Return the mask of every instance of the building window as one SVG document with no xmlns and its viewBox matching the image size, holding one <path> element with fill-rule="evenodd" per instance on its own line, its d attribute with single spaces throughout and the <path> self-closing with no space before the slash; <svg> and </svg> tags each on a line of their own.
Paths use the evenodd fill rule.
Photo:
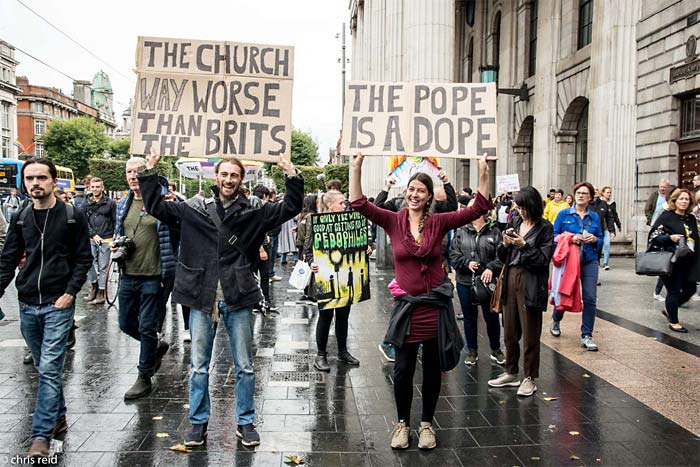
<svg viewBox="0 0 700 467">
<path fill-rule="evenodd" d="M 35 102 L 34 107 L 35 107 L 35 111 L 39 113 L 44 113 L 44 103 L 42 102 Z"/>
<path fill-rule="evenodd" d="M 10 138 L 8 137 L 2 136 L 0 152 L 1 153 L 3 158 L 9 158 L 11 157 L 10 150 Z"/>
<path fill-rule="evenodd" d="M 45 154 L 44 147 L 43 149 L 43 144 L 39 143 L 36 143 L 35 146 L 35 155 L 38 157 L 43 157 Z"/>
<path fill-rule="evenodd" d="M 45 134 L 46 130 L 46 122 L 42 120 L 35 120 L 34 124 L 35 126 L 35 133 L 34 131 L 35 136 L 42 136 Z"/>
<path fill-rule="evenodd" d="M 695 95 L 684 98 L 681 103 L 681 138 L 697 137 L 700 136 L 700 94 Z"/>
<path fill-rule="evenodd" d="M 473 73 L 474 55 L 473 57 L 474 42 L 473 38 L 470 38 L 468 47 L 467 56 L 467 77 L 466 82 L 471 83 L 473 79 Z"/>
<path fill-rule="evenodd" d="M 532 0 L 531 6 L 529 32 L 530 30 L 529 53 L 529 57 L 528 76 L 533 76 L 536 72 L 536 57 L 537 35 L 538 13 L 538 0 Z"/>
<path fill-rule="evenodd" d="M 0 127 L 3 129 L 10 129 L 10 104 L 6 102 L 2 102 L 2 106 L 0 114 Z"/>
<path fill-rule="evenodd" d="M 586 104 L 581 113 L 577 127 L 575 163 L 575 183 L 586 180 L 587 176 L 587 153 L 588 131 L 588 104 Z"/>
<path fill-rule="evenodd" d="M 492 59 L 492 63 L 495 67 L 499 67 L 500 53 L 500 40 L 501 18 L 501 14 L 500 12 L 496 14 L 494 22 L 494 27 L 492 35 L 492 42 L 493 48 Z"/>
<path fill-rule="evenodd" d="M 578 36 L 578 49 L 580 49 L 591 43 L 592 35 L 593 13 L 593 0 L 580 0 L 579 7 Z"/>
</svg>

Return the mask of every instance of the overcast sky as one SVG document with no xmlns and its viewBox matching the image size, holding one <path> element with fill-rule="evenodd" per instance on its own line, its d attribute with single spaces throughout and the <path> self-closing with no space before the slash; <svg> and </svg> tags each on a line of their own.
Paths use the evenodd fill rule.
<svg viewBox="0 0 700 467">
<path fill-rule="evenodd" d="M 101 69 L 108 73 L 114 90 L 115 110 L 117 123 L 135 91 L 134 58 L 138 35 L 201 39 L 223 40 L 295 46 L 293 117 L 294 127 L 311 133 L 319 145 L 320 160 L 327 161 L 328 148 L 336 146 L 341 118 L 341 68 L 338 60 L 341 55 L 341 40 L 335 38 L 348 18 L 348 0 L 201 0 L 193 1 L 171 0 L 126 0 L 119 2 L 105 2 L 90 0 L 21 0 L 27 5 L 116 69 L 103 63 L 59 33 L 15 0 L 0 0 L 0 38 L 42 60 L 73 78 L 90 80 Z M 32 84 L 57 87 L 72 95 L 72 80 L 26 56 L 18 50 L 16 56 L 20 62 L 16 75 L 26 75 Z M 345 41 L 350 44 L 349 32 Z"/>
</svg>

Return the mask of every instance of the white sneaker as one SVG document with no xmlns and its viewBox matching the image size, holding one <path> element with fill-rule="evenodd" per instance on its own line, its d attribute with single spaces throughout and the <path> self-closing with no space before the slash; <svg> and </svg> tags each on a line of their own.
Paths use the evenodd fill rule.
<svg viewBox="0 0 700 467">
<path fill-rule="evenodd" d="M 419 430 L 419 437 L 418 448 L 422 450 L 430 450 L 436 448 L 436 436 L 431 424 L 426 422 L 421 422 Z"/>
<path fill-rule="evenodd" d="M 523 380 L 518 389 L 517 394 L 519 396 L 525 397 L 532 396 L 537 390 L 536 386 L 533 379 L 530 377 L 528 377 Z"/>
<path fill-rule="evenodd" d="M 692 302 L 693 301 L 700 301 L 700 295 L 696 294 L 691 297 Z"/>
<path fill-rule="evenodd" d="M 191 342 L 191 334 L 189 330 L 185 330 L 183 336 L 183 342 Z"/>
<path fill-rule="evenodd" d="M 515 375 L 508 374 L 507 372 L 504 372 L 495 379 L 489 380 L 488 383 L 489 386 L 498 388 L 510 386 L 511 387 L 517 387 L 521 384 L 517 374 Z"/>
<path fill-rule="evenodd" d="M 654 293 L 653 296 L 654 299 L 660 301 L 665 301 L 665 297 L 664 297 L 660 294 L 658 294 Z"/>
<path fill-rule="evenodd" d="M 589 351 L 598 351 L 598 345 L 593 341 L 592 336 L 584 336 L 581 340 L 581 345 Z"/>
<path fill-rule="evenodd" d="M 277 281 L 281 281 L 283 279 L 279 276 L 275 275 L 270 278 L 270 281 L 277 282 Z"/>
</svg>

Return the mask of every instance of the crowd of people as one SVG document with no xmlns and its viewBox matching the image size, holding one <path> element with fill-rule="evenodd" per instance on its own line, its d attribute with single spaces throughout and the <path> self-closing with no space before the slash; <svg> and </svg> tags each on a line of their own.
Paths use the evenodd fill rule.
<svg viewBox="0 0 700 467">
<path fill-rule="evenodd" d="M 310 234 L 316 213 L 360 212 L 367 220 L 371 238 L 368 254 L 382 231 L 389 237 L 396 273 L 388 288 L 394 299 L 391 317 L 380 350 L 392 363 L 397 418 L 390 447 L 403 450 L 411 445 L 410 416 L 418 354 L 422 365 L 421 413 L 417 447 L 428 450 L 438 446 L 433 421 L 443 375 L 463 361 L 468 366 L 478 365 L 477 329 L 480 309 L 490 346 L 488 359 L 505 370 L 487 383 L 492 387 L 517 387 L 517 396 L 530 397 L 537 391 L 543 312 L 553 306 L 549 332 L 559 338 L 565 312 L 581 312 L 581 348 L 598 351 L 593 335 L 600 268 L 609 269 L 609 245 L 621 226 L 610 186 L 596 190 L 589 182 L 577 183 L 571 195 L 554 188 L 544 197 L 531 185 L 493 198 L 487 158 L 479 159 L 479 185 L 476 191 L 466 188 L 457 193 L 443 170 L 434 179 L 428 174 L 414 173 L 400 196 L 389 197 L 397 180 L 387 176 L 385 189 L 369 200 L 362 191 L 362 154 L 351 159 L 347 195 L 340 181 L 329 181 L 326 192 L 305 194 L 304 180 L 288 159 L 282 157 L 278 164 L 285 175 L 283 196 L 260 184 L 249 192 L 243 184 L 245 169 L 239 160 L 227 157 L 216 164 L 211 196 L 184 197 L 156 170 L 160 157 L 154 152 L 146 157 L 133 157 L 126 162 L 127 195 L 117 201 L 107 195 L 103 181 L 95 175 L 89 179 L 88 192 L 69 199 L 56 188 L 57 170 L 51 159 L 37 158 L 25 162 L 21 173 L 27 201 L 14 191 L 3 203 L 8 222 L 0 215 L 3 248 L 0 257 L 0 292 L 4 293 L 16 274 L 22 334 L 30 351 L 27 360 L 39 370 L 39 384 L 32 424 L 30 456 L 48 456 L 50 440 L 64 436 L 68 429 L 61 379 L 65 353 L 75 342 L 75 298 L 88 280 L 86 303 L 96 306 L 105 304 L 106 273 L 111 260 L 121 268 L 118 307 L 120 330 L 139 342 L 138 376 L 124 395 L 125 401 L 145 397 L 155 389 L 153 379 L 171 345 L 161 338 L 168 301 L 181 305 L 186 341 L 192 343 L 189 382 L 189 429 L 184 441 L 186 447 L 206 444 L 212 402 L 209 395 L 209 371 L 216 332 L 220 321 L 228 334 L 236 381 L 236 434 L 246 447 L 261 443 L 255 424 L 255 370 L 253 364 L 253 312 L 279 313 L 270 294 L 270 282 L 282 279 L 275 272 L 275 262 L 304 261 L 317 273 Z M 680 243 L 689 250 L 660 284 L 667 289 L 664 312 L 673 331 L 688 332 L 678 321 L 678 307 L 694 296 L 700 273 L 697 253 L 700 177 L 697 191 L 672 190 L 664 180 L 647 204 L 650 246 L 674 252 Z M 327 340 L 334 320 L 338 365 L 360 365 L 348 347 L 350 304 L 317 312 L 315 370 L 331 371 Z M 313 280 L 304 291 L 303 301 L 312 305 L 316 296 Z M 455 287 L 460 307 L 453 309 Z M 521 352 L 524 372 L 520 378 Z"/>
</svg>

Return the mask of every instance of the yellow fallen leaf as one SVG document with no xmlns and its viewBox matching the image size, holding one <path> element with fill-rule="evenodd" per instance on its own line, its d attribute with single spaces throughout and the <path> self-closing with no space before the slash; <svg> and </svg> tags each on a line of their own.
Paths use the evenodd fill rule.
<svg viewBox="0 0 700 467">
<path fill-rule="evenodd" d="M 544 397 L 543 399 L 546 401 L 553 401 L 558 400 L 558 397 Z"/>
<path fill-rule="evenodd" d="M 580 433 L 577 431 L 571 431 L 568 433 L 572 436 L 578 436 Z"/>
<path fill-rule="evenodd" d="M 581 376 L 584 378 L 590 378 L 590 375 L 586 373 L 585 373 Z"/>
<path fill-rule="evenodd" d="M 161 420 L 164 418 L 161 416 L 156 416 L 152 417 L 152 420 Z"/>
<path fill-rule="evenodd" d="M 534 456 L 536 457 L 531 457 L 531 460 L 541 460 L 541 458 L 539 457 Z"/>
<path fill-rule="evenodd" d="M 294 465 L 300 465 L 305 463 L 304 459 L 302 457 L 295 455 L 288 455 L 290 456 L 285 456 L 286 460 L 285 463 L 291 464 Z"/>
<path fill-rule="evenodd" d="M 580 460 L 580 457 L 579 457 L 575 455 L 571 455 L 569 459 L 572 460 Z"/>
<path fill-rule="evenodd" d="M 166 438 L 170 436 L 168 433 L 158 433 L 155 435 L 159 438 Z"/>
<path fill-rule="evenodd" d="M 178 443 L 169 447 L 169 449 L 177 452 L 188 453 L 192 452 L 191 449 L 187 448 L 184 444 L 180 443 Z"/>
</svg>

